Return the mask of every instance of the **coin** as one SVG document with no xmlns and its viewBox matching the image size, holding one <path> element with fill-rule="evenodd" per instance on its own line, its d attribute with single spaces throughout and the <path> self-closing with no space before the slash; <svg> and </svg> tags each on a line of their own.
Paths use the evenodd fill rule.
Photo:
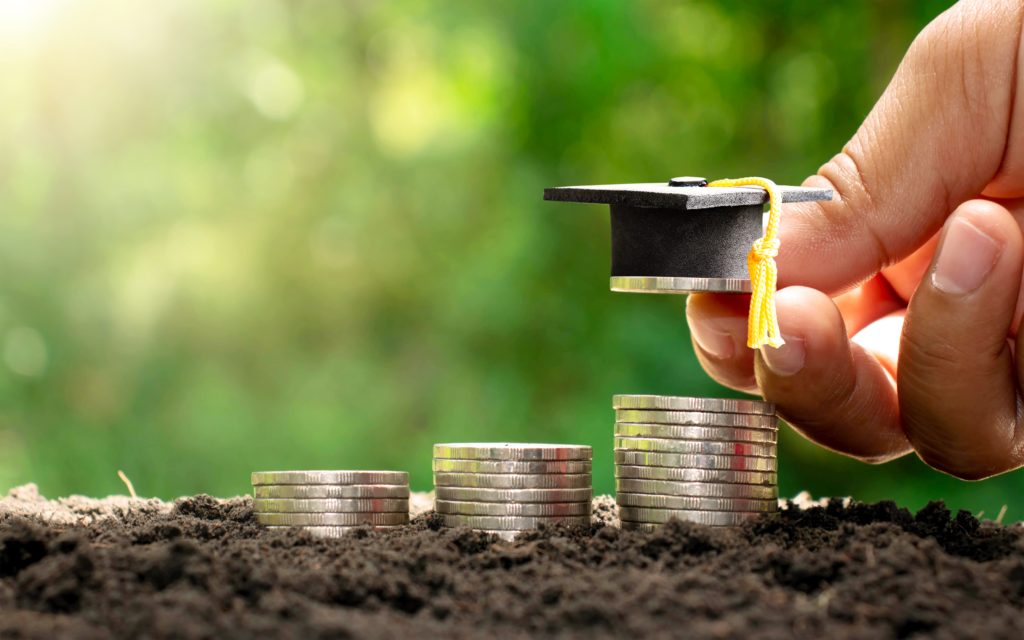
<svg viewBox="0 0 1024 640">
<path fill-rule="evenodd" d="M 497 530 L 519 530 L 532 529 L 544 525 L 563 524 L 573 526 L 589 526 L 591 519 L 590 515 L 580 516 L 561 516 L 553 517 L 531 516 L 481 516 L 450 514 L 441 514 L 444 524 L 449 527 L 460 526 L 467 526 L 478 529 Z"/>
<path fill-rule="evenodd" d="M 376 525 L 399 525 L 408 523 L 408 513 L 265 513 L 255 512 L 255 518 L 260 524 L 269 525 L 298 526 L 350 526 L 363 524 Z"/>
<path fill-rule="evenodd" d="M 620 409 L 687 411 L 768 415 L 775 415 L 776 409 L 773 403 L 751 400 L 723 399 L 671 396 L 643 395 L 614 395 L 613 400 L 613 408 Z"/>
<path fill-rule="evenodd" d="M 640 522 L 620 521 L 620 528 L 624 530 L 636 531 L 640 532 L 649 533 L 655 532 L 665 525 L 662 523 L 650 523 Z M 712 521 L 699 522 L 699 524 L 712 527 L 720 527 L 735 526 L 740 523 L 731 522 L 724 524 Z M 751 518 L 756 516 L 750 516 Z"/>
<path fill-rule="evenodd" d="M 724 498 L 711 498 L 687 496 L 643 494 L 639 493 L 627 493 L 617 492 L 616 501 L 620 507 L 636 507 L 706 511 L 741 512 L 774 512 L 778 510 L 778 500 L 767 500 Z"/>
<path fill-rule="evenodd" d="M 590 446 L 578 445 L 519 443 L 447 443 L 445 444 L 435 444 L 433 448 L 433 458 L 438 459 L 505 460 L 539 461 L 544 460 L 591 460 L 592 450 Z"/>
<path fill-rule="evenodd" d="M 592 490 L 589 486 L 584 488 L 556 489 L 489 489 L 442 486 L 437 486 L 435 490 L 437 499 L 444 500 L 486 502 L 502 503 L 509 502 L 525 503 L 574 502 L 584 501 L 589 505 L 592 499 Z"/>
<path fill-rule="evenodd" d="M 253 490 L 255 498 L 284 498 L 288 499 L 327 498 L 345 499 L 356 498 L 408 498 L 410 493 L 408 485 L 260 485 L 256 485 Z"/>
<path fill-rule="evenodd" d="M 590 501 L 582 502 L 526 503 L 508 503 L 457 501 L 450 501 L 438 499 L 435 503 L 435 512 L 442 514 L 452 514 L 494 516 L 573 516 L 589 515 L 593 509 Z"/>
<path fill-rule="evenodd" d="M 777 418 L 773 416 L 748 414 L 713 413 L 690 411 L 672 411 L 650 410 L 616 409 L 616 422 L 629 423 L 643 423 L 710 426 L 718 426 L 777 430 Z"/>
<path fill-rule="evenodd" d="M 776 485 L 737 484 L 714 482 L 696 482 L 653 480 L 626 478 L 616 478 L 616 493 L 656 494 L 663 495 L 717 498 L 739 498 L 769 500 L 777 500 L 778 494 Z"/>
<path fill-rule="evenodd" d="M 762 514 L 753 512 L 736 512 L 666 509 L 619 506 L 620 519 L 624 522 L 662 523 L 675 519 L 703 524 L 721 526 L 732 526 L 741 524 Z"/>
<path fill-rule="evenodd" d="M 613 276 L 610 280 L 610 291 L 621 292 L 683 294 L 699 292 L 734 293 L 751 293 L 751 281 L 747 279 L 724 278 L 684 277 L 669 277 Z"/>
<path fill-rule="evenodd" d="M 773 458 L 741 456 L 688 454 L 651 452 L 622 450 L 616 449 L 613 453 L 615 464 L 687 468 L 753 471 L 777 471 L 777 460 Z"/>
<path fill-rule="evenodd" d="M 409 499 L 373 498 L 347 499 L 262 499 L 258 498 L 253 501 L 253 511 L 265 513 L 345 513 L 349 512 L 366 513 L 392 512 L 409 513 Z"/>
<path fill-rule="evenodd" d="M 615 474 L 616 478 L 675 481 L 689 483 L 723 483 L 772 486 L 777 485 L 777 474 L 773 472 L 765 472 L 686 468 L 661 467 L 632 465 L 623 463 L 615 465 Z"/>
<path fill-rule="evenodd" d="M 627 423 L 615 423 L 615 435 L 629 437 L 645 437 L 728 442 L 744 442 L 767 443 L 773 444 L 777 442 L 777 429 L 748 429 L 729 427 L 688 426 L 659 424 Z"/>
<path fill-rule="evenodd" d="M 505 489 L 549 489 L 588 488 L 592 487 L 592 478 L 590 474 L 486 474 L 435 472 L 434 477 L 435 486 L 441 486 Z"/>
<path fill-rule="evenodd" d="M 433 470 L 447 472 L 486 473 L 546 474 L 553 473 L 591 473 L 592 463 L 588 460 L 523 461 L 501 460 L 477 460 L 443 459 L 433 459 Z"/>
<path fill-rule="evenodd" d="M 765 444 L 737 442 L 727 442 L 654 438 L 644 438 L 614 437 L 614 448 L 624 450 L 698 454 L 731 455 L 776 458 L 776 449 L 774 444 L 769 443 Z"/>
<path fill-rule="evenodd" d="M 252 472 L 250 482 L 254 485 L 312 485 L 327 484 L 350 485 L 380 484 L 397 485 L 408 485 L 408 473 L 403 471 L 286 471 Z"/>
<path fill-rule="evenodd" d="M 387 531 L 400 529 L 402 525 L 392 526 L 389 525 L 369 527 L 364 525 L 348 526 L 290 526 L 268 525 L 264 529 L 280 530 L 307 531 L 315 537 L 328 538 L 339 538 L 350 533 L 355 530 L 362 530 Z"/>
</svg>

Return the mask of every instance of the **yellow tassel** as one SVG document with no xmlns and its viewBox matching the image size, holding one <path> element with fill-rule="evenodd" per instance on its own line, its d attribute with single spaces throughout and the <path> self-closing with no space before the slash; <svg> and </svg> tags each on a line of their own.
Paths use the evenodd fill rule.
<svg viewBox="0 0 1024 640">
<path fill-rule="evenodd" d="M 709 183 L 708 187 L 731 187 L 756 186 L 765 189 L 769 197 L 769 216 L 763 237 L 754 242 L 748 255 L 748 267 L 752 288 L 752 293 L 748 319 L 748 347 L 756 349 L 766 345 L 777 348 L 784 344 L 778 325 L 775 302 L 775 294 L 777 283 L 777 266 L 775 260 L 781 243 L 777 237 L 780 222 L 781 204 L 781 194 L 776 184 L 772 180 L 756 177 L 717 180 Z"/>
</svg>

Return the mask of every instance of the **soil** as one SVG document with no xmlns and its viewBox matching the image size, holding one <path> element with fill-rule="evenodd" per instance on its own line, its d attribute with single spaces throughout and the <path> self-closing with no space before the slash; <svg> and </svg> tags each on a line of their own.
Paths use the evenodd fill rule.
<svg viewBox="0 0 1024 640">
<path fill-rule="evenodd" d="M 363 530 L 341 540 L 321 540 L 300 532 L 263 530 L 253 521 L 250 499 L 183 498 L 172 504 L 142 500 L 48 502 L 23 488 L 22 495 L 0 500 L 0 638 L 242 638 L 583 637 L 794 638 L 1024 638 L 1024 527 L 982 523 L 966 512 L 952 514 L 940 503 L 930 504 L 915 515 L 890 503 L 866 504 L 839 500 L 807 509 L 791 503 L 779 514 L 730 531 L 674 522 L 651 534 L 622 531 L 615 525 L 614 502 L 607 498 L 595 500 L 595 524 L 585 529 L 552 529 L 524 534 L 511 543 L 465 529 L 442 529 L 432 511 L 416 517 L 410 527 L 386 533 Z"/>
</svg>

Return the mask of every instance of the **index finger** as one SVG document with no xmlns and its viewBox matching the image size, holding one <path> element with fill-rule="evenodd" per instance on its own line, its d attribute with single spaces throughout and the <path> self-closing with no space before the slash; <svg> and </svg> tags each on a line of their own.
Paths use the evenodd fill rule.
<svg viewBox="0 0 1024 640">
<path fill-rule="evenodd" d="M 982 193 L 992 183 L 997 185 L 1001 196 L 1024 195 L 1023 146 L 1014 132 L 1024 132 L 1024 111 L 1017 117 L 1013 98 L 1023 72 L 1017 64 L 1024 10 L 1020 2 L 962 1 L 940 16 L 917 37 L 881 98 L 844 150 L 804 183 L 809 186 L 833 188 L 837 197 L 831 202 L 788 205 L 782 217 L 778 286 L 807 285 L 834 294 L 852 287 L 913 252 L 940 229 L 945 219 L 962 202 Z"/>
</svg>

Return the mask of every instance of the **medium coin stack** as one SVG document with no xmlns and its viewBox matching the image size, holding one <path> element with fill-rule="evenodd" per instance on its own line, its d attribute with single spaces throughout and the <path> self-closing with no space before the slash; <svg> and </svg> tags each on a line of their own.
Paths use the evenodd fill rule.
<svg viewBox="0 0 1024 640">
<path fill-rule="evenodd" d="M 271 529 L 300 528 L 320 537 L 340 537 L 361 526 L 369 525 L 377 529 L 394 529 L 409 523 L 409 481 L 407 472 L 399 471 L 272 471 L 251 473 L 254 496 L 254 513 L 259 523 Z"/>
<path fill-rule="evenodd" d="M 589 525 L 591 519 L 592 503 L 592 451 L 590 446 L 547 444 L 488 443 L 454 443 L 433 445 L 433 467 L 436 496 L 435 510 L 442 516 L 445 526 L 467 526 L 511 539 L 519 532 L 545 524 Z"/>
<path fill-rule="evenodd" d="M 673 518 L 716 526 L 738 525 L 748 519 L 778 510 L 777 469 L 777 420 L 773 404 L 756 401 L 645 395 L 616 395 L 612 403 L 616 412 L 614 457 L 616 481 L 616 498 L 623 528 L 651 530 Z"/>
</svg>

